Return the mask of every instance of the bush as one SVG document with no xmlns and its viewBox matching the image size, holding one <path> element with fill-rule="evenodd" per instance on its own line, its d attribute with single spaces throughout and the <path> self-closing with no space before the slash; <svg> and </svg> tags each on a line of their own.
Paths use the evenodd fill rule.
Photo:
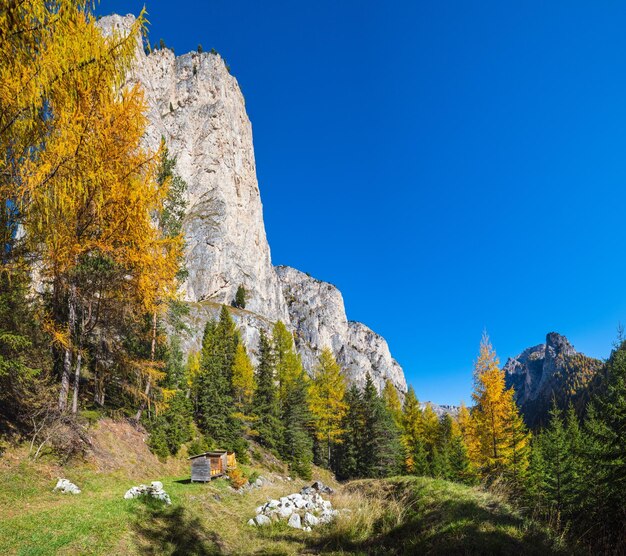
<svg viewBox="0 0 626 556">
<path fill-rule="evenodd" d="M 244 476 L 242 472 L 239 468 L 235 468 L 229 472 L 229 477 L 232 487 L 238 490 L 245 485 L 249 481 Z"/>
</svg>

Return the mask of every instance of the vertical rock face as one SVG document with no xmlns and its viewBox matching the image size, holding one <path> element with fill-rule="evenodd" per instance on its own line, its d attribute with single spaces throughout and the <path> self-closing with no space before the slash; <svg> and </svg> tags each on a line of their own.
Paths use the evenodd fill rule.
<svg viewBox="0 0 626 556">
<path fill-rule="evenodd" d="M 504 367 L 507 388 L 514 387 L 516 400 L 528 425 L 534 426 L 545 423 L 553 398 L 562 409 L 571 401 L 577 409 L 582 409 L 588 398 L 590 389 L 602 366 L 602 362 L 577 352 L 567 338 L 557 333 L 553 332 L 546 335 L 546 343 L 526 349 L 519 355 L 508 360 Z"/>
<path fill-rule="evenodd" d="M 222 303 L 231 303 L 240 284 L 244 285 L 248 292 L 247 308 L 272 320 L 288 319 L 285 302 L 271 262 L 270 251 L 265 232 L 259 188 L 257 182 L 251 125 L 245 110 L 245 102 L 235 78 L 231 76 L 220 56 L 209 53 L 190 53 L 177 57 L 168 49 L 155 50 L 147 56 L 140 47 L 132 77 L 144 86 L 149 125 L 145 140 L 148 146 L 155 149 L 163 136 L 172 155 L 176 157 L 176 171 L 187 183 L 188 208 L 184 226 L 187 249 L 186 264 L 189 276 L 185 286 L 186 298 L 191 301 L 211 300 Z M 135 17 L 114 15 L 100 19 L 99 25 L 106 31 L 129 29 Z"/>
<path fill-rule="evenodd" d="M 343 299 L 338 289 L 331 284 L 313 278 L 293 268 L 282 266 L 275 268 L 282 284 L 289 311 L 291 323 L 295 331 L 296 343 L 305 365 L 309 369 L 313 368 L 319 354 L 324 347 L 330 347 L 350 380 L 355 383 L 362 386 L 365 381 L 366 373 L 370 374 L 380 392 L 384 387 L 386 380 L 390 380 L 400 393 L 404 393 L 408 390 L 401 366 L 392 358 L 386 340 L 361 323 L 347 320 Z"/>
<path fill-rule="evenodd" d="M 293 269 L 273 267 L 265 232 L 260 194 L 257 181 L 251 125 L 246 113 L 244 100 L 236 80 L 229 72 L 218 54 L 192 52 L 178 57 L 168 48 L 146 54 L 138 43 L 137 58 L 130 81 L 139 83 L 144 87 L 149 123 L 145 141 L 148 147 L 156 149 L 163 137 L 171 154 L 176 157 L 176 171 L 186 182 L 188 207 L 184 222 L 188 277 L 183 294 L 190 307 L 191 335 L 183 341 L 187 350 L 199 349 L 203 327 L 207 319 L 216 317 L 222 304 L 230 305 L 240 284 L 244 285 L 248 293 L 245 310 L 230 309 L 244 339 L 254 358 L 260 329 L 269 330 L 274 322 L 281 319 L 295 334 L 305 367 L 310 372 L 321 349 L 327 346 L 331 348 L 351 380 L 362 384 L 368 371 L 380 390 L 388 378 L 402 394 L 407 389 L 401 366 L 391 357 L 386 341 L 364 325 L 347 320 L 341 294 L 334 286 L 313 279 Z M 128 30 L 136 19 L 132 16 L 113 15 L 99 19 L 99 25 L 105 33 Z"/>
</svg>

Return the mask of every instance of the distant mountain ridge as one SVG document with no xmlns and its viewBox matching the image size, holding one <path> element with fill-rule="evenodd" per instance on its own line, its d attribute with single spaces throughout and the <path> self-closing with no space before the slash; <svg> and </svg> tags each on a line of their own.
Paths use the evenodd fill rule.
<svg viewBox="0 0 626 556">
<path fill-rule="evenodd" d="M 554 399 L 559 407 L 564 409 L 571 402 L 578 411 L 582 411 L 589 397 L 591 391 L 597 382 L 604 365 L 602 361 L 577 352 L 566 337 L 555 332 L 551 332 L 546 335 L 545 343 L 528 348 L 515 357 L 509 358 L 504 366 L 506 386 L 514 388 L 516 400 L 527 425 L 532 428 L 546 423 L 549 411 Z"/>
</svg>

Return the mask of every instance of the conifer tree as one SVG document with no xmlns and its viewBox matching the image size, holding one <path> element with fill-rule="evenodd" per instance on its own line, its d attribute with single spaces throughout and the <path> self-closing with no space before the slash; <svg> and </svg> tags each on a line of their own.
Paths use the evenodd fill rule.
<svg viewBox="0 0 626 556">
<path fill-rule="evenodd" d="M 248 356 L 247 351 L 243 343 L 238 343 L 233 362 L 232 381 L 233 393 L 236 404 L 240 412 L 245 413 L 249 411 L 255 387 L 254 368 Z"/>
<path fill-rule="evenodd" d="M 402 405 L 398 396 L 398 392 L 389 379 L 387 379 L 383 390 L 382 397 L 388 410 L 392 416 L 397 427 L 400 430 L 402 426 Z"/>
<path fill-rule="evenodd" d="M 402 430 L 403 432 L 401 439 L 402 445 L 404 449 L 405 468 L 408 473 L 419 475 L 427 475 L 429 472 L 428 458 L 423 437 L 423 417 L 419 402 L 416 397 L 413 388 L 409 387 L 405 400 L 403 408 Z"/>
<path fill-rule="evenodd" d="M 327 467 L 331 467 L 332 457 L 332 450 L 334 445 L 340 443 L 342 434 L 341 423 L 346 410 L 346 404 L 344 400 L 346 388 L 346 380 L 334 356 L 329 348 L 324 348 L 320 355 L 318 364 L 315 369 L 310 391 L 310 408 L 313 415 L 316 438 L 320 444 L 320 459 Z"/>
<path fill-rule="evenodd" d="M 472 395 L 475 405 L 471 414 L 470 439 L 470 456 L 481 473 L 486 476 L 509 471 L 515 466 L 517 473 L 527 467 L 528 452 L 524 449 L 528 443 L 528 437 L 519 417 L 519 411 L 515 403 L 513 389 L 506 390 L 504 373 L 499 367 L 499 361 L 485 332 L 481 341 L 480 353 L 474 367 L 474 391 Z"/>
<path fill-rule="evenodd" d="M 240 421 L 246 434 L 250 433 L 255 419 L 252 413 L 252 400 L 256 384 L 255 385 L 254 369 L 243 343 L 238 343 L 233 363 L 232 379 L 233 397 L 236 410 L 234 417 Z"/>
<path fill-rule="evenodd" d="M 252 409 L 256 422 L 256 431 L 260 443 L 272 450 L 277 451 L 283 442 L 283 431 L 278 400 L 278 396 L 275 379 L 274 361 L 271 344 L 265 332 L 261 330 L 259 342 L 259 362 L 257 367 L 256 378 L 257 387 L 253 397 Z"/>
<path fill-rule="evenodd" d="M 440 421 L 431 404 L 427 403 L 422 411 L 421 424 L 422 427 L 421 434 L 430 462 L 433 458 L 435 449 L 438 445 L 440 434 Z"/>
<path fill-rule="evenodd" d="M 342 436 L 342 441 L 338 447 L 335 468 L 334 470 L 338 479 L 345 480 L 357 478 L 362 476 L 361 449 L 361 436 L 364 429 L 364 413 L 363 402 L 361 392 L 356 384 L 352 384 L 348 390 L 345 397 L 346 409 L 341 425 L 343 431 Z"/>
<path fill-rule="evenodd" d="M 240 458 L 245 459 L 247 446 L 243 434 L 243 425 L 234 404 L 232 379 L 234 359 L 239 341 L 238 333 L 228 311 L 223 306 L 218 323 L 210 319 L 205 326 L 201 355 L 200 371 L 196 380 L 196 388 L 198 424 L 207 437 L 216 447 L 235 450 Z"/>
<path fill-rule="evenodd" d="M 292 334 L 287 329 L 282 321 L 277 321 L 273 328 L 272 337 L 272 353 L 276 371 L 276 379 L 278 382 L 278 390 L 279 402 L 281 406 L 285 403 L 292 383 L 297 380 L 303 372 L 302 364 L 300 356 L 296 353 Z"/>
<path fill-rule="evenodd" d="M 311 466 L 313 459 L 313 443 L 309 431 L 312 421 L 312 416 L 308 406 L 308 378 L 300 365 L 300 372 L 290 380 L 285 390 L 285 396 L 282 409 L 282 422 L 284 429 L 284 438 L 281 453 L 288 462 L 292 474 L 307 479 L 311 479 Z"/>
<path fill-rule="evenodd" d="M 543 467 L 543 492 L 544 498 L 549 506 L 554 508 L 559 513 L 563 511 L 565 505 L 564 494 L 564 487 L 567 474 L 568 458 L 568 444 L 560 410 L 559 410 L 555 402 L 549 414 L 549 426 L 542 434 L 539 440 L 539 445 L 542 453 Z"/>
<path fill-rule="evenodd" d="M 363 410 L 362 429 L 359 439 L 359 475 L 369 477 L 382 477 L 397 473 L 400 468 L 401 458 L 401 448 L 398 431 L 392 416 L 378 393 L 369 373 L 367 373 L 366 380 L 361 397 Z"/>
<path fill-rule="evenodd" d="M 585 437 L 583 456 L 585 461 L 584 492 L 581 497 L 582 507 L 585 525 L 589 530 L 589 534 L 594 536 L 600 548 L 608 549 L 626 543 L 626 512 L 624 512 L 624 500 L 626 500 L 626 341 L 622 341 L 612 352 L 606 366 L 606 378 L 603 391 L 592 401 L 584 427 Z"/>
</svg>

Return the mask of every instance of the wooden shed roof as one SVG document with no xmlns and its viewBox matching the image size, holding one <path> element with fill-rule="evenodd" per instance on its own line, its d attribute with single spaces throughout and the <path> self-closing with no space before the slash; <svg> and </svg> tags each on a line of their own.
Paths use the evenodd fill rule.
<svg viewBox="0 0 626 556">
<path fill-rule="evenodd" d="M 219 457 L 225 455 L 223 454 L 227 454 L 227 450 L 216 450 L 214 451 L 210 451 L 195 455 L 188 458 L 189 460 L 194 459 L 200 457 Z"/>
</svg>

